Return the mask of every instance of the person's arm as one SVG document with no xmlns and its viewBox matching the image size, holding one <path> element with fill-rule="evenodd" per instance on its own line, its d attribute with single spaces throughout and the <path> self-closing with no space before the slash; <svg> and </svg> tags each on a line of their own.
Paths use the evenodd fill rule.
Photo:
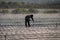
<svg viewBox="0 0 60 40">
<path fill-rule="evenodd" d="M 32 18 L 33 23 L 34 21 L 33 16 Z"/>
</svg>

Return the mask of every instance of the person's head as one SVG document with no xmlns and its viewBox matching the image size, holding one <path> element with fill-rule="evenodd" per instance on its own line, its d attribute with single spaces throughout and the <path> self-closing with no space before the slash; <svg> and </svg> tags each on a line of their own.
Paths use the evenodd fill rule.
<svg viewBox="0 0 60 40">
<path fill-rule="evenodd" d="M 33 15 L 29 15 L 32 17 L 33 17 Z"/>
</svg>

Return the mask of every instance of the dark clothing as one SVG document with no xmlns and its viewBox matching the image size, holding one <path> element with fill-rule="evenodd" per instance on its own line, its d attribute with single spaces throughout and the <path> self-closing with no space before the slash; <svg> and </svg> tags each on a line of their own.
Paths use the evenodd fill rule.
<svg viewBox="0 0 60 40">
<path fill-rule="evenodd" d="M 31 18 L 34 23 L 33 15 L 27 15 L 25 18 L 25 24 L 26 28 L 28 25 L 30 28 L 30 20 Z"/>
<path fill-rule="evenodd" d="M 25 21 L 25 25 L 26 27 L 29 26 L 30 28 L 30 21 Z"/>
<path fill-rule="evenodd" d="M 28 15 L 25 17 L 25 21 L 30 21 L 30 15 Z"/>
</svg>

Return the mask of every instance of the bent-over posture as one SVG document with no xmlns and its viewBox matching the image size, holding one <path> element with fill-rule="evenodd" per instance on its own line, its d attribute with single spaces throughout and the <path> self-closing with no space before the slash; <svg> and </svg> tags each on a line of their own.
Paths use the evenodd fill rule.
<svg viewBox="0 0 60 40">
<path fill-rule="evenodd" d="M 26 26 L 30 27 L 31 25 L 30 24 L 30 20 L 31 18 L 34 23 L 33 15 L 27 15 L 25 18 L 25 26 L 28 27 Z"/>
</svg>

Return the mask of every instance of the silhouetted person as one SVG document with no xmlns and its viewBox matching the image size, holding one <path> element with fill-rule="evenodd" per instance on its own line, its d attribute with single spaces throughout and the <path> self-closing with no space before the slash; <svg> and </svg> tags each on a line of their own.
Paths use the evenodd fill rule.
<svg viewBox="0 0 60 40">
<path fill-rule="evenodd" d="M 31 18 L 34 23 L 33 15 L 27 15 L 25 18 L 25 26 L 28 27 L 26 26 L 30 27 L 31 25 L 30 24 L 30 20 Z"/>
</svg>

